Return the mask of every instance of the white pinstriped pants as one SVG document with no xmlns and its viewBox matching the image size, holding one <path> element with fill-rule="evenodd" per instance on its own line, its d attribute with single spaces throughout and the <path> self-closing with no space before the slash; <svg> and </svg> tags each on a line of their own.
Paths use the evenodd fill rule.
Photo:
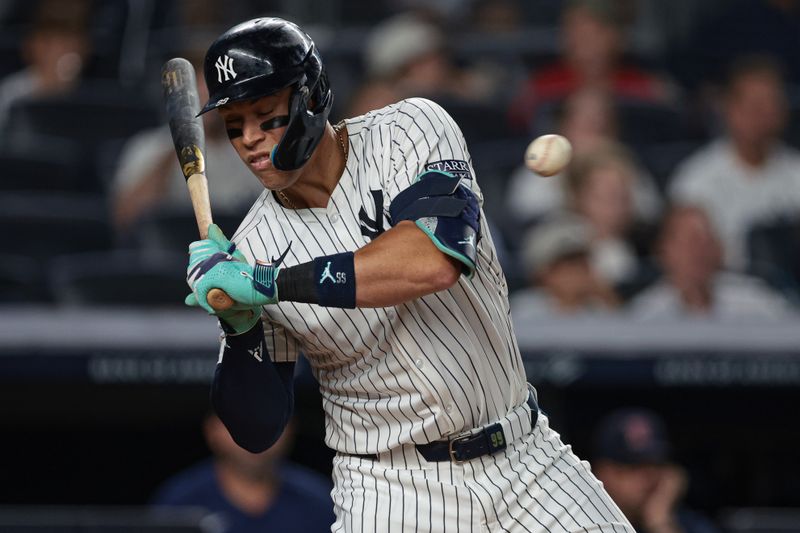
<svg viewBox="0 0 800 533">
<path fill-rule="evenodd" d="M 428 462 L 410 445 L 381 454 L 378 461 L 339 454 L 333 460 L 334 488 L 332 492 L 337 520 L 332 527 L 332 532 L 579 532 L 635 533 L 633 529 L 590 471 L 588 463 L 579 460 L 550 427 L 547 417 L 540 413 L 537 425 L 533 431 L 511 442 L 505 450 L 460 464 L 449 462 Z"/>
</svg>

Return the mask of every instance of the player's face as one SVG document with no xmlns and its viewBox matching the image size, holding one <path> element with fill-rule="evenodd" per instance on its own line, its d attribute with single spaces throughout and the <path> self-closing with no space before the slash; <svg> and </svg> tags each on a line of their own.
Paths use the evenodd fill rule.
<svg viewBox="0 0 800 533">
<path fill-rule="evenodd" d="M 219 113 L 225 125 L 231 143 L 244 163 L 258 178 L 265 187 L 272 190 L 283 190 L 296 182 L 300 174 L 300 170 L 290 171 L 282 171 L 275 168 L 270 158 L 270 154 L 281 138 L 286 128 L 281 121 L 274 120 L 288 115 L 290 88 L 286 88 L 278 93 L 253 100 L 230 103 L 219 108 Z"/>
</svg>

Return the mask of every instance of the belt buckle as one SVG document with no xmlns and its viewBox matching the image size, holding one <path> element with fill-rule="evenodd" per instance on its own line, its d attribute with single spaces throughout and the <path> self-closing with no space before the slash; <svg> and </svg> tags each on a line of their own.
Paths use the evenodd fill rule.
<svg viewBox="0 0 800 533">
<path fill-rule="evenodd" d="M 454 444 L 465 441 L 471 437 L 471 435 L 464 435 L 451 440 L 448 443 L 448 450 L 451 461 L 457 464 L 461 464 L 467 461 L 460 459 L 456 456 L 456 450 L 454 450 Z"/>
</svg>

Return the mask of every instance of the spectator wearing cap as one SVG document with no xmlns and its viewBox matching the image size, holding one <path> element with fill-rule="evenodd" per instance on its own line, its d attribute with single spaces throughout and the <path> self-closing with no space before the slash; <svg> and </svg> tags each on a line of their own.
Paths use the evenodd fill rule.
<svg viewBox="0 0 800 533">
<path fill-rule="evenodd" d="M 589 230 L 583 221 L 576 217 L 565 214 L 542 222 L 531 229 L 525 237 L 522 252 L 524 267 L 532 286 L 511 295 L 510 304 L 514 320 L 523 323 L 550 316 L 590 314 L 609 311 L 617 308 L 618 300 L 612 289 L 602 282 L 593 270 L 589 260 L 590 244 Z"/>
<path fill-rule="evenodd" d="M 623 62 L 622 57 L 625 46 L 625 23 L 622 2 L 606 0 L 572 0 L 566 3 L 561 22 L 561 57 L 552 64 L 536 70 L 522 85 L 511 105 L 509 119 L 512 126 L 519 131 L 529 131 L 538 107 L 545 102 L 559 101 L 576 91 L 584 87 L 606 88 L 616 97 L 655 103 L 662 103 L 674 100 L 674 92 L 664 80 L 640 68 Z"/>
<path fill-rule="evenodd" d="M 228 533 L 258 533 L 268 531 L 306 533 L 329 532 L 334 519 L 333 505 L 330 495 L 331 484 L 328 478 L 285 459 L 291 445 L 292 423 L 270 449 L 260 453 L 250 453 L 236 444 L 218 417 L 210 413 L 203 424 L 203 432 L 213 457 L 189 468 L 168 479 L 157 491 L 152 502 L 159 512 L 167 514 L 175 507 L 199 507 L 207 513 L 205 521 L 213 531 Z"/>
<path fill-rule="evenodd" d="M 487 99 L 494 89 L 494 84 L 490 77 L 476 71 L 459 68 L 454 62 L 446 45 L 446 36 L 440 26 L 419 15 L 410 12 L 397 15 L 382 22 L 373 29 L 367 39 L 364 58 L 367 74 L 365 83 L 357 90 L 348 107 L 347 116 L 357 116 L 408 97 L 421 96 L 432 98 L 443 97 L 466 101 L 478 101 Z"/>
<path fill-rule="evenodd" d="M 699 207 L 686 205 L 672 207 L 665 216 L 658 240 L 658 258 L 663 274 L 662 279 L 638 294 L 629 304 L 629 310 L 636 319 L 674 319 L 684 317 L 703 317 L 720 320 L 745 319 L 769 320 L 793 315 L 793 311 L 788 301 L 758 278 L 722 270 L 721 246 L 711 222 L 703 209 Z"/>
<path fill-rule="evenodd" d="M 688 509 L 682 502 L 688 483 L 686 471 L 671 461 L 671 447 L 663 420 L 653 412 L 638 408 L 625 408 L 610 413 L 597 426 L 594 437 L 592 470 L 622 511 L 639 533 L 714 533 L 716 529 L 711 522 L 698 513 Z"/>
</svg>

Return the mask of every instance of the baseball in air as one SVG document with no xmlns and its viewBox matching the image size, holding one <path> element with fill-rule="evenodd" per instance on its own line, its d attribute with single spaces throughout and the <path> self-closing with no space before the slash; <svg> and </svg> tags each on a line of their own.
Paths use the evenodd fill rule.
<svg viewBox="0 0 800 533">
<path fill-rule="evenodd" d="M 525 163 L 528 168 L 539 175 L 547 177 L 552 176 L 559 173 L 567 166 L 571 159 L 572 149 L 570 142 L 563 136 L 555 134 L 547 134 L 536 138 L 528 146 L 525 153 Z"/>
</svg>

